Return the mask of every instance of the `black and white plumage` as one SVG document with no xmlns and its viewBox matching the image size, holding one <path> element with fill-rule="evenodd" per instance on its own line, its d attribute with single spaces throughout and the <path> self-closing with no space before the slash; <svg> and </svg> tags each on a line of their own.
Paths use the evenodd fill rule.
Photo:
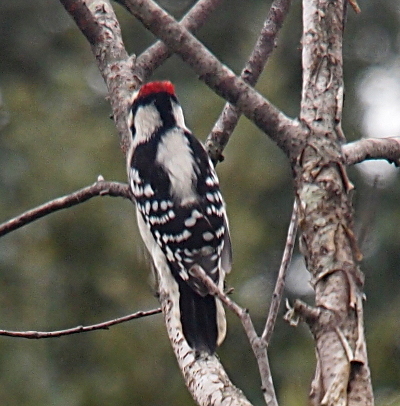
<svg viewBox="0 0 400 406">
<path fill-rule="evenodd" d="M 178 102 L 172 83 L 165 81 L 145 83 L 133 96 L 128 125 L 133 135 L 127 159 L 127 168 L 130 185 L 136 200 L 139 230 L 159 275 L 164 279 L 164 286 L 168 287 L 176 317 L 175 324 L 182 332 L 190 347 L 199 352 L 214 353 L 217 346 L 221 344 L 226 334 L 226 323 L 224 310 L 219 300 L 208 294 L 208 290 L 191 272 L 196 267 L 201 267 L 222 290 L 225 276 L 231 267 L 231 246 L 224 202 L 220 192 L 218 179 L 213 166 L 203 146 L 186 127 L 181 107 Z"/>
</svg>

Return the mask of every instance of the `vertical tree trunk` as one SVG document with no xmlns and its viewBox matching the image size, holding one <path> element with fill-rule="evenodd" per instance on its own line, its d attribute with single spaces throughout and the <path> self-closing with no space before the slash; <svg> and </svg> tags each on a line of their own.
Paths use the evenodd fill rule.
<svg viewBox="0 0 400 406">
<path fill-rule="evenodd" d="M 363 277 L 357 265 L 361 258 L 353 230 L 353 214 L 350 191 L 354 188 L 347 177 L 341 147 L 344 138 L 341 128 L 343 93 L 343 62 L 342 58 L 343 2 L 303 0 L 303 88 L 300 120 L 306 134 L 298 155 L 293 158 L 293 164 L 299 208 L 299 222 L 301 233 L 301 244 L 316 292 L 316 308 L 311 308 L 297 301 L 294 308 L 308 323 L 316 341 L 317 366 L 310 397 L 313 405 L 373 405 L 373 397 L 364 336 L 362 300 Z"/>
</svg>

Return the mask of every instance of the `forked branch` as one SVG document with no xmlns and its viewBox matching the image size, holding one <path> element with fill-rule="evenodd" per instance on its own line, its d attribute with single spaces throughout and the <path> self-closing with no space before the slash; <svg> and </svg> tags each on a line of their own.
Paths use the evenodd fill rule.
<svg viewBox="0 0 400 406">
<path fill-rule="evenodd" d="M 205 272 L 200 268 L 195 268 L 193 272 L 204 284 L 207 288 L 210 294 L 217 296 L 240 320 L 250 343 L 252 349 L 257 361 L 260 373 L 264 398 L 268 406 L 278 406 L 269 363 L 267 352 L 267 347 L 263 339 L 258 336 L 250 316 L 247 309 L 242 308 L 224 293 L 219 288 Z"/>
<path fill-rule="evenodd" d="M 276 46 L 277 38 L 279 32 L 288 13 L 291 2 L 291 0 L 275 0 L 271 6 L 266 21 L 265 21 L 255 45 L 247 62 L 240 75 L 241 79 L 252 86 L 256 84 L 260 76 L 269 57 Z M 215 124 L 206 141 L 206 148 L 214 164 L 223 159 L 222 153 L 228 142 L 239 120 L 241 113 L 238 108 L 228 103 L 226 103 L 220 116 Z"/>
</svg>

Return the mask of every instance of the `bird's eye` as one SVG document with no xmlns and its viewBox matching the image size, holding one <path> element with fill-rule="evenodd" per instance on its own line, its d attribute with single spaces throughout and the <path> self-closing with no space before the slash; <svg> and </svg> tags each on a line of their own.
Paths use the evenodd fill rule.
<svg viewBox="0 0 400 406">
<path fill-rule="evenodd" d="M 130 128 L 132 139 L 135 138 L 136 133 L 136 129 L 133 123 Z"/>
</svg>

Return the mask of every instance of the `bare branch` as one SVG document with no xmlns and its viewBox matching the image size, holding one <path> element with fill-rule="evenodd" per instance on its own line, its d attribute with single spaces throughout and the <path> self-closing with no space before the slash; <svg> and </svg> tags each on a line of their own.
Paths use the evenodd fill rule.
<svg viewBox="0 0 400 406">
<path fill-rule="evenodd" d="M 63 330 L 47 332 L 33 331 L 18 331 L 0 330 L 0 336 L 6 336 L 23 338 L 30 339 L 34 339 L 51 338 L 80 333 L 88 332 L 98 330 L 107 330 L 112 326 L 126 322 L 131 320 L 145 317 L 161 313 L 161 308 L 151 310 L 147 311 L 141 311 L 125 316 L 104 322 L 88 326 L 79 326 L 72 328 Z"/>
<path fill-rule="evenodd" d="M 356 0 L 348 0 L 348 1 L 352 7 L 355 13 L 359 14 L 360 12 L 361 14 L 361 10 Z"/>
<path fill-rule="evenodd" d="M 185 61 L 190 65 L 203 81 L 219 95 L 238 107 L 244 115 L 270 136 L 287 155 L 291 154 L 297 143 L 296 136 L 301 129 L 297 122 L 290 119 L 241 79 L 236 76 L 230 69 L 220 63 L 218 59 L 199 41 L 160 7 L 154 2 L 150 0 L 126 0 L 129 9 L 152 33 L 156 35 Z"/>
<path fill-rule="evenodd" d="M 171 291 L 168 281 L 160 275 L 159 268 L 155 268 L 158 278 L 158 291 L 169 338 L 177 360 L 183 375 L 188 389 L 196 403 L 200 406 L 217 406 L 221 405 L 232 406 L 252 406 L 241 391 L 233 385 L 218 358 L 215 354 L 206 356 L 197 354 L 188 344 L 184 336 L 181 328 L 177 328 L 173 321 L 175 316 L 171 317 L 171 312 L 175 310 L 172 304 L 175 299 L 171 297 Z"/>
<path fill-rule="evenodd" d="M 161 41 L 158 41 L 137 57 L 134 70 L 134 74 L 138 76 L 142 82 L 146 81 L 157 68 L 174 53 Z M 180 22 L 181 25 L 191 32 L 196 32 L 205 22 L 213 12 L 222 2 L 222 0 L 199 0 L 184 17 Z"/>
<path fill-rule="evenodd" d="M 108 182 L 101 180 L 96 182 L 92 185 L 81 189 L 68 195 L 55 199 L 28 211 L 0 225 L 0 237 L 23 226 L 54 212 L 82 203 L 96 196 L 104 196 L 123 197 L 134 201 L 129 187 L 129 185 L 115 182 Z"/>
<path fill-rule="evenodd" d="M 284 289 L 286 276 L 288 268 L 289 268 L 294 248 L 297 231 L 297 223 L 298 211 L 297 202 L 295 199 L 293 206 L 292 214 L 287 236 L 285 247 L 275 287 L 272 298 L 268 316 L 264 330 L 261 337 L 267 348 L 269 345 L 275 325 L 281 301 Z"/>
<path fill-rule="evenodd" d="M 240 77 L 247 83 L 253 86 L 257 83 L 258 79 L 261 74 L 268 59 L 275 47 L 277 36 L 281 28 L 289 10 L 291 0 L 275 0 L 271 6 L 266 20 L 247 63 L 241 73 Z M 222 153 L 228 142 L 231 135 L 239 120 L 241 113 L 239 109 L 227 103 L 224 108 L 219 118 L 215 124 L 205 143 L 208 153 L 215 164 L 223 159 Z"/>
<path fill-rule="evenodd" d="M 128 150 L 130 141 L 129 134 L 129 130 L 127 126 L 127 116 L 128 106 L 132 92 L 140 85 L 140 80 L 131 73 L 134 66 L 134 55 L 131 59 L 125 49 L 122 38 L 120 26 L 113 9 L 108 0 L 60 0 L 63 5 L 73 18 L 80 29 L 89 41 L 99 69 L 106 83 L 109 93 L 109 98 L 113 112 L 113 116 L 120 138 L 121 147 L 124 153 Z M 91 27 L 90 31 L 87 27 Z"/>
<path fill-rule="evenodd" d="M 97 42 L 101 41 L 102 30 L 95 18 L 94 19 L 92 14 L 87 5 L 84 1 L 66 0 L 60 0 L 61 3 L 68 12 L 71 15 L 78 27 L 88 40 L 91 45 L 95 45 Z"/>
<path fill-rule="evenodd" d="M 247 336 L 257 361 L 262 383 L 262 389 L 267 406 L 278 406 L 268 359 L 267 348 L 264 340 L 260 338 L 257 334 L 250 316 L 247 310 L 242 308 L 232 300 L 223 292 L 219 288 L 207 274 L 199 267 L 194 268 L 193 272 L 205 285 L 210 293 L 211 294 L 218 297 L 240 320 Z"/>
<path fill-rule="evenodd" d="M 393 137 L 389 138 L 368 138 L 359 140 L 342 146 L 342 150 L 346 164 L 351 165 L 359 163 L 365 160 L 378 159 L 385 159 L 399 167 L 400 165 L 400 137 Z"/>
</svg>

